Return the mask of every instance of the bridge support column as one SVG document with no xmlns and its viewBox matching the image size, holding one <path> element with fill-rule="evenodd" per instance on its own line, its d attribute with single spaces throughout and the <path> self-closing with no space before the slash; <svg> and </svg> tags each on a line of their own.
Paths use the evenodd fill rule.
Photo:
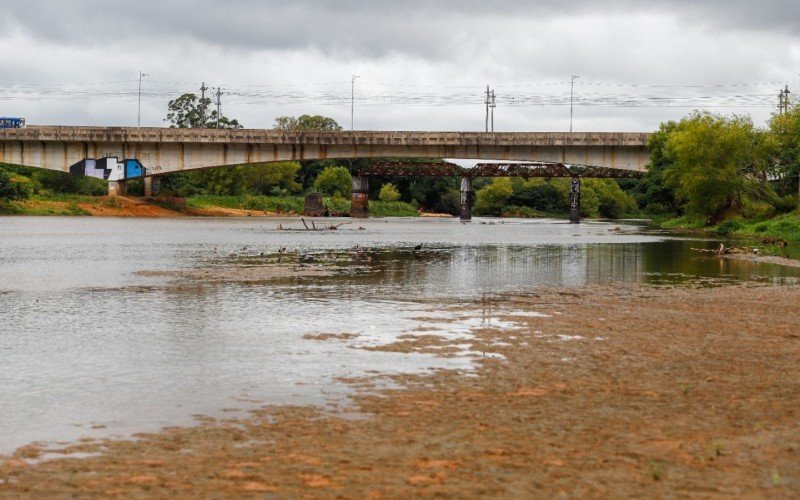
<svg viewBox="0 0 800 500">
<path fill-rule="evenodd" d="M 144 190 L 144 197 L 155 197 L 160 193 L 161 189 L 161 181 L 160 177 L 156 176 L 152 176 L 143 178 Z"/>
<path fill-rule="evenodd" d="M 460 217 L 461 222 L 471 221 L 472 199 L 472 194 L 473 190 L 472 185 L 472 178 L 467 176 L 461 177 Z"/>
<path fill-rule="evenodd" d="M 110 181 L 108 184 L 108 196 L 123 196 L 127 195 L 127 187 L 126 182 L 122 181 Z"/>
<path fill-rule="evenodd" d="M 575 224 L 580 223 L 580 212 L 581 208 L 580 205 L 580 178 L 574 176 L 571 180 L 570 203 L 570 222 Z"/>
<path fill-rule="evenodd" d="M 352 180 L 351 205 L 350 216 L 354 218 L 369 218 L 369 182 L 367 176 L 354 176 Z"/>
</svg>

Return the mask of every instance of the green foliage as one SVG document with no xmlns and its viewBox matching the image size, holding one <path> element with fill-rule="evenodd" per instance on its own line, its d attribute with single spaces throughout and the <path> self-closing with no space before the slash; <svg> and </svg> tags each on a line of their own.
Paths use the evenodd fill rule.
<svg viewBox="0 0 800 500">
<path fill-rule="evenodd" d="M 779 189 L 782 194 L 798 194 L 798 177 L 800 177 L 800 105 L 783 114 L 775 114 L 770 122 L 770 131 L 773 135 L 777 143 L 777 161 L 775 165 L 776 174 L 779 178 Z"/>
<path fill-rule="evenodd" d="M 246 189 L 244 167 L 240 166 L 232 166 L 234 167 L 206 169 L 190 172 L 193 184 L 203 187 L 203 193 L 221 195 L 240 195 L 245 194 Z"/>
<path fill-rule="evenodd" d="M 273 213 L 302 213 L 304 206 L 304 201 L 302 197 L 296 196 L 282 196 L 278 197 L 272 196 L 249 195 L 233 196 L 196 195 L 186 199 L 187 206 L 191 208 L 221 207 L 226 208 L 256 210 Z"/>
<path fill-rule="evenodd" d="M 739 227 L 734 231 L 740 234 L 747 234 L 758 235 L 759 237 L 768 236 L 782 239 L 790 243 L 790 247 L 795 247 L 800 246 L 800 213 L 794 212 L 795 213 L 785 214 L 766 221 L 756 222 L 741 222 Z"/>
<path fill-rule="evenodd" d="M 582 217 L 595 218 L 600 215 L 600 198 L 596 191 L 591 186 L 581 187 L 581 194 L 580 211 Z"/>
<path fill-rule="evenodd" d="M 736 219 L 729 219 L 719 224 L 716 228 L 716 233 L 722 235 L 727 235 L 737 231 L 741 229 L 743 225 L 741 221 Z"/>
<path fill-rule="evenodd" d="M 521 206 L 511 205 L 503 208 L 501 214 L 504 217 L 527 218 L 533 218 L 541 216 L 537 211 L 531 208 L 526 206 Z"/>
<path fill-rule="evenodd" d="M 277 162 L 270 163 L 250 165 L 243 167 L 243 172 L 246 191 L 253 194 L 271 194 L 275 195 L 297 193 L 301 191 L 302 187 L 296 180 L 297 174 L 300 168 L 300 164 L 296 162 Z"/>
<path fill-rule="evenodd" d="M 344 216 L 349 215 L 351 207 L 351 201 L 349 198 L 345 198 L 336 193 L 331 197 L 323 199 L 323 203 L 331 216 Z"/>
<path fill-rule="evenodd" d="M 649 141 L 650 154 L 650 162 L 644 175 L 634 190 L 639 207 L 644 208 L 646 212 L 654 214 L 672 213 L 678 211 L 679 206 L 672 188 L 668 186 L 665 177 L 665 173 L 673 164 L 671 159 L 666 155 L 666 145 L 671 133 L 677 128 L 677 122 L 670 121 L 661 124 L 659 130 L 652 135 Z"/>
<path fill-rule="evenodd" d="M 7 200 L 23 199 L 28 197 L 30 193 L 27 184 L 14 179 L 13 180 L 11 175 L 3 169 L 0 168 L 0 199 Z"/>
<path fill-rule="evenodd" d="M 280 116 L 275 119 L 274 129 L 288 131 L 341 131 L 342 128 L 334 119 L 318 115 L 302 115 L 298 117 Z"/>
<path fill-rule="evenodd" d="M 407 188 L 407 198 L 417 202 L 423 211 L 437 213 L 441 213 L 458 214 L 460 209 L 460 190 L 459 179 L 455 178 L 437 177 L 421 177 L 411 180 Z"/>
<path fill-rule="evenodd" d="M 497 216 L 501 215 L 503 209 L 508 203 L 513 194 L 513 190 L 510 178 L 495 178 L 492 183 L 482 188 L 477 191 L 477 200 L 474 207 L 474 211 L 476 215 L 484 215 Z"/>
<path fill-rule="evenodd" d="M 764 179 L 771 166 L 774 143 L 768 135 L 754 127 L 749 118 L 737 116 L 725 117 L 704 113 L 696 113 L 684 119 L 670 132 L 664 147 L 665 161 L 671 162 L 665 173 L 666 185 L 673 189 L 679 199 L 685 202 L 686 209 L 693 213 L 704 215 L 716 221 L 730 209 L 741 210 L 744 195 L 750 195 L 767 198 L 770 190 Z"/>
<path fill-rule="evenodd" d="M 510 204 L 515 206 L 528 207 L 542 212 L 549 213 L 562 212 L 568 210 L 568 191 L 559 190 L 557 184 L 538 178 L 526 180 L 518 179 L 512 180 L 513 194 L 509 200 Z"/>
<path fill-rule="evenodd" d="M 382 185 L 379 195 L 379 200 L 387 202 L 394 202 L 399 200 L 401 196 L 395 185 L 391 183 L 387 183 Z"/>
<path fill-rule="evenodd" d="M 622 191 L 620 187 L 614 180 L 608 179 L 583 179 L 581 183 L 582 195 L 581 205 L 583 205 L 584 191 L 588 189 L 594 191 L 598 199 L 598 211 L 601 216 L 608 218 L 620 218 L 635 213 L 637 210 L 636 200 L 630 195 Z"/>
<path fill-rule="evenodd" d="M 370 217 L 415 217 L 419 216 L 419 211 L 410 204 L 404 202 L 396 201 L 391 202 L 385 201 L 377 201 L 369 203 Z"/>
<path fill-rule="evenodd" d="M 351 177 L 348 169 L 341 167 L 327 167 L 318 176 L 314 184 L 315 189 L 324 195 L 332 196 L 337 194 L 343 198 L 349 198 L 351 193 Z"/>
<path fill-rule="evenodd" d="M 232 129 L 239 129 L 243 128 L 236 120 L 220 115 L 217 121 L 217 110 L 209 111 L 211 104 L 211 98 L 200 98 L 196 95 L 191 93 L 186 93 L 168 103 L 168 112 L 165 121 L 169 124 L 170 128 L 209 128 Z"/>
</svg>

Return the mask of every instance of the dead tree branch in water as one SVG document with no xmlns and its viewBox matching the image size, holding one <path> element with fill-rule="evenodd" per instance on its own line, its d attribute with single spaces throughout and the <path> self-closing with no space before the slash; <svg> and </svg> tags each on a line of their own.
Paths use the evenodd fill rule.
<svg viewBox="0 0 800 500">
<path fill-rule="evenodd" d="M 284 227 L 280 223 L 277 229 L 284 231 L 327 231 L 338 230 L 341 226 L 345 225 L 352 224 L 352 222 L 345 222 L 338 224 L 334 224 L 317 227 L 312 219 L 311 222 L 311 227 L 307 224 L 303 217 L 301 221 L 305 229 L 295 228 L 290 228 Z"/>
</svg>

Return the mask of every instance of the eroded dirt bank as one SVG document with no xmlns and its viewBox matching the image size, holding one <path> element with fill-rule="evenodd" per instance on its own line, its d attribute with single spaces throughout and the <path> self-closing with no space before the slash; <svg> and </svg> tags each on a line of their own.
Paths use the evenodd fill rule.
<svg viewBox="0 0 800 500">
<path fill-rule="evenodd" d="M 398 497 L 418 495 L 530 497 L 665 496 L 798 496 L 800 487 L 800 287 L 738 286 L 707 289 L 633 286 L 607 286 L 544 290 L 534 295 L 503 297 L 504 308 L 547 314 L 506 317 L 524 325 L 518 330 L 477 329 L 473 350 L 502 354 L 506 360 L 486 356 L 474 378 L 450 372 L 398 379 L 405 389 L 379 392 L 369 390 L 370 380 L 353 381 L 363 389 L 355 401 L 361 416 L 325 414 L 310 408 L 265 408 L 244 421 L 208 421 L 194 428 L 170 429 L 132 441 L 84 443 L 73 450 L 103 452 L 96 457 L 28 463 L 40 450 L 24 447 L 0 466 L 0 495 L 8 497 L 39 495 L 148 495 L 187 497 L 235 495 Z M 440 340 L 423 336 L 387 347 L 394 350 L 424 350 L 442 345 Z"/>
</svg>

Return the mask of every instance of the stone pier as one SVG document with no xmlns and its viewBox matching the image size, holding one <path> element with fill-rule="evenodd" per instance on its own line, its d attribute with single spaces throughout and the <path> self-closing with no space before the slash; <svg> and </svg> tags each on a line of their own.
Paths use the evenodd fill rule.
<svg viewBox="0 0 800 500">
<path fill-rule="evenodd" d="M 350 216 L 353 218 L 369 218 L 369 181 L 367 176 L 353 176 L 352 181 L 351 206 Z"/>
<path fill-rule="evenodd" d="M 161 181 L 160 177 L 156 176 L 152 176 L 143 178 L 144 190 L 144 197 L 153 197 L 158 196 L 161 190 Z"/>
<path fill-rule="evenodd" d="M 108 196 L 123 196 L 127 195 L 127 187 L 126 182 L 122 181 L 110 181 L 108 184 Z"/>
<path fill-rule="evenodd" d="M 472 199 L 472 194 L 473 190 L 472 185 L 472 178 L 466 176 L 461 178 L 460 214 L 460 220 L 463 222 L 471 221 Z"/>
<path fill-rule="evenodd" d="M 580 223 L 580 178 L 574 176 L 571 180 L 570 203 L 570 222 L 575 224 Z"/>
</svg>

